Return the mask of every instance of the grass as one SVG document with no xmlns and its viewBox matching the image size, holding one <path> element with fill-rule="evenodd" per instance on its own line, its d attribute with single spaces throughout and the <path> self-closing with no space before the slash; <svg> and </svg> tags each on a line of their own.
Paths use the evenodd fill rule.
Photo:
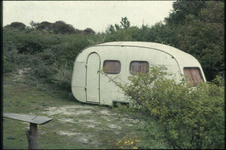
<svg viewBox="0 0 226 150">
<path fill-rule="evenodd" d="M 41 116 L 46 116 L 54 119 L 45 125 L 38 125 L 39 147 L 41 149 L 86 149 L 101 148 L 103 149 L 115 147 L 116 142 L 124 137 L 127 133 L 134 132 L 133 124 L 128 121 L 126 116 L 119 114 L 116 115 L 110 107 L 99 105 L 94 105 L 81 103 L 69 95 L 69 93 L 52 85 L 31 82 L 24 77 L 19 79 L 17 78 L 18 74 L 14 73 L 8 73 L 3 75 L 3 112 L 23 114 L 31 114 Z M 3 121 L 3 149 L 28 149 L 28 141 L 25 132 L 29 130 L 29 123 L 6 118 Z M 63 113 L 54 114 L 49 116 L 45 113 L 50 108 L 56 108 L 57 111 L 65 106 L 85 106 L 83 107 L 65 109 L 69 112 L 71 111 L 75 112 L 70 115 L 66 115 Z M 90 113 L 77 114 L 76 112 L 90 110 Z M 71 119 L 73 122 L 62 122 L 61 119 Z M 75 134 L 70 136 L 62 134 L 63 132 Z M 106 111 L 110 112 L 108 116 L 101 111 Z M 120 126 L 122 128 L 112 128 Z"/>
</svg>

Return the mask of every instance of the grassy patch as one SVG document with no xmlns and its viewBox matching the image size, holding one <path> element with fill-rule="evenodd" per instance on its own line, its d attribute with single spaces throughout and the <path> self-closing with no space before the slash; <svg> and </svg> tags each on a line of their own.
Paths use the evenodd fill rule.
<svg viewBox="0 0 226 150">
<path fill-rule="evenodd" d="M 50 122 L 43 125 L 38 125 L 39 147 L 41 149 L 82 149 L 105 148 L 112 148 L 114 144 L 128 133 L 134 131 L 134 127 L 127 125 L 131 124 L 124 115 L 118 114 L 109 107 L 98 105 L 87 104 L 81 103 L 69 95 L 69 93 L 59 88 L 49 84 L 37 83 L 27 80 L 24 76 L 18 83 L 17 76 L 19 75 L 13 72 L 11 73 L 4 74 L 3 79 L 3 112 L 23 114 L 29 114 L 41 116 L 46 116 L 54 119 Z M 25 132 L 29 130 L 29 123 L 6 118 L 4 118 L 3 125 L 3 148 L 7 149 L 11 148 L 28 149 L 28 141 Z"/>
</svg>

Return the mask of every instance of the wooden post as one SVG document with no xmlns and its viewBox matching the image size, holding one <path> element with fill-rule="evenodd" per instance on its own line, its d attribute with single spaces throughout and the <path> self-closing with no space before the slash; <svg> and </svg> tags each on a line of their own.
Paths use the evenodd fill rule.
<svg viewBox="0 0 226 150">
<path fill-rule="evenodd" d="M 28 141 L 28 146 L 29 144 L 28 148 L 31 149 L 38 149 L 38 131 L 37 124 L 31 123 L 30 124 L 30 131 L 26 131 L 26 133 Z"/>
</svg>

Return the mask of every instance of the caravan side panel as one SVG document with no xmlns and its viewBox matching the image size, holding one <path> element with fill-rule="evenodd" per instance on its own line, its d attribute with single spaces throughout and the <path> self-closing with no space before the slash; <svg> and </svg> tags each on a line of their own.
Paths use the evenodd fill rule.
<svg viewBox="0 0 226 150">
<path fill-rule="evenodd" d="M 72 92 L 75 98 L 80 101 L 84 102 L 86 101 L 85 96 L 85 62 L 80 62 L 76 61 L 74 64 L 73 74 L 72 81 Z"/>
</svg>

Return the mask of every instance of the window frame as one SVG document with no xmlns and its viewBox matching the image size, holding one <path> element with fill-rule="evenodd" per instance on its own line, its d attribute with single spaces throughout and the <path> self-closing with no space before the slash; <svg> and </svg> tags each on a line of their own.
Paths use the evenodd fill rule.
<svg viewBox="0 0 226 150">
<path fill-rule="evenodd" d="M 111 73 L 103 71 L 105 72 L 103 73 L 111 74 L 115 75 L 113 74 L 119 74 L 121 71 L 121 62 L 118 60 L 104 60 L 103 65 L 104 68 L 106 66 L 104 66 L 106 61 L 108 61 L 119 62 L 120 68 L 119 67 L 119 72 L 115 73 Z"/>
<path fill-rule="evenodd" d="M 188 82 L 186 78 L 186 76 L 184 70 L 185 69 L 198 69 L 201 79 L 201 81 L 199 81 L 199 82 L 204 81 L 204 80 L 200 67 L 183 67 L 183 72 L 186 80 L 186 84 Z M 195 84 L 197 83 L 195 83 L 192 85 L 193 87 L 198 86 L 196 85 L 200 83 Z M 193 79 L 193 81 L 194 81 L 194 80 Z"/>
<path fill-rule="evenodd" d="M 148 61 L 140 60 L 134 60 L 130 62 L 129 69 L 130 74 L 134 75 L 138 73 L 139 73 L 141 72 L 133 73 L 132 74 L 131 68 L 131 64 L 134 62 L 146 62 L 148 65 L 148 69 L 146 73 L 150 72 L 149 71 L 149 66 L 150 66 Z M 143 72 L 142 71 L 142 73 L 143 73 Z"/>
</svg>

